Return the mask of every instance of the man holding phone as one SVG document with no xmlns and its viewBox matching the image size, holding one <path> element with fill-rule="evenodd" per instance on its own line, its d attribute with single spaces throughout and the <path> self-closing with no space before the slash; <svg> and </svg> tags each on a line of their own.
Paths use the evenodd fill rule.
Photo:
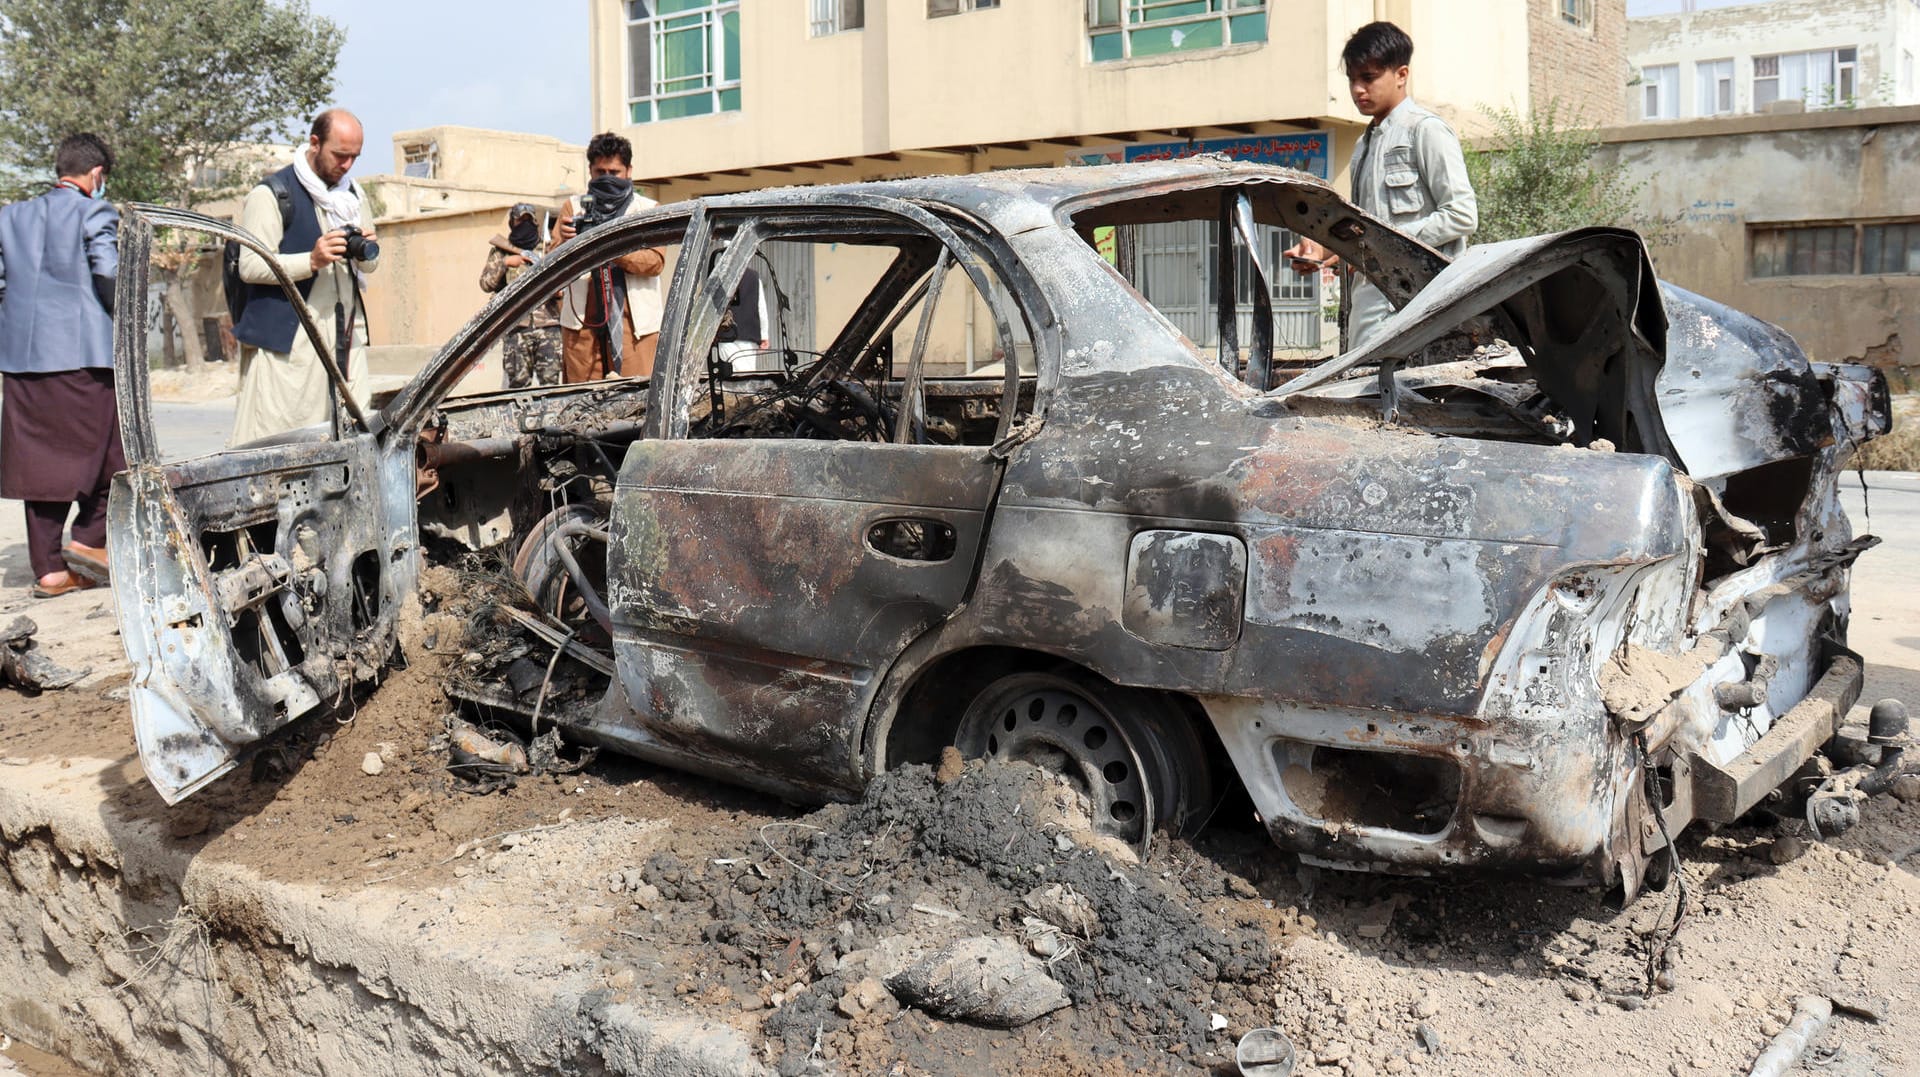
<svg viewBox="0 0 1920 1077">
<path fill-rule="evenodd" d="M 1453 259 L 1462 253 L 1477 224 L 1477 206 L 1458 137 L 1440 117 L 1413 101 L 1407 92 L 1413 44 L 1408 34 L 1390 22 L 1373 22 L 1358 29 L 1343 46 L 1342 58 L 1356 110 L 1372 119 L 1355 149 L 1349 167 L 1354 204 Z M 1351 270 L 1345 277 L 1348 313 L 1342 351 L 1358 347 L 1395 309 L 1375 285 Z M 1286 252 L 1296 273 L 1310 273 L 1338 263 L 1337 256 L 1305 238 Z"/>
</svg>

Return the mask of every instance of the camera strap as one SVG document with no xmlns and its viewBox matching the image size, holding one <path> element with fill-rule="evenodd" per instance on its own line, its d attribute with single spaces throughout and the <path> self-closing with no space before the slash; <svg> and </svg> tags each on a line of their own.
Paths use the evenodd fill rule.
<svg viewBox="0 0 1920 1077">
<path fill-rule="evenodd" d="M 365 321 L 364 298 L 357 270 L 349 263 L 335 263 L 344 266 L 351 285 L 353 300 L 353 313 L 349 315 L 341 298 L 336 295 L 335 314 L 336 339 L 334 345 L 337 366 L 341 377 L 351 380 L 351 352 L 353 344 L 353 329 L 357 323 L 369 325 L 369 342 L 371 337 L 370 324 Z M 329 384 L 336 402 L 335 417 L 335 435 L 339 434 L 338 407 L 340 387 Z"/>
<path fill-rule="evenodd" d="M 625 274 L 610 264 L 601 267 L 597 274 L 602 296 L 603 328 L 607 343 L 607 372 L 616 375 L 622 373 L 625 336 Z"/>
<path fill-rule="evenodd" d="M 349 337 L 353 326 L 356 321 L 366 326 L 370 343 L 371 335 L 370 319 L 366 315 L 364 300 L 364 295 L 360 279 L 361 275 L 357 267 L 349 266 L 347 271 L 352 284 L 352 291 L 354 299 L 354 316 L 348 321 Z"/>
</svg>

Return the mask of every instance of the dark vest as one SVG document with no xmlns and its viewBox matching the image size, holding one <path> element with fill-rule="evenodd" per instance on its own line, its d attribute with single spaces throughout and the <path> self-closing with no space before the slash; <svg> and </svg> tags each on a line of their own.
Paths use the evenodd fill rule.
<svg viewBox="0 0 1920 1077">
<path fill-rule="evenodd" d="M 736 340 L 757 347 L 760 340 L 766 337 L 760 318 L 760 278 L 754 269 L 746 269 L 730 305 Z"/>
<path fill-rule="evenodd" d="M 240 322 L 233 329 L 234 338 L 245 344 L 282 354 L 289 352 L 299 328 L 299 321 L 292 305 L 278 284 L 249 284 L 249 297 Z M 313 201 L 299 181 L 291 164 L 275 175 L 291 194 L 291 213 L 278 249 L 282 254 L 310 252 L 322 235 Z M 310 295 L 314 279 L 310 277 L 296 285 L 303 299 Z"/>
</svg>

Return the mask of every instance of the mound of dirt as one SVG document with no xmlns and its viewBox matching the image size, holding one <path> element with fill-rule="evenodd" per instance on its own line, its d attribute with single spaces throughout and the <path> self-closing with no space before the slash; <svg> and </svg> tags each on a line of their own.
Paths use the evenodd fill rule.
<svg viewBox="0 0 1920 1077">
<path fill-rule="evenodd" d="M 696 931 L 706 947 L 654 970 L 648 987 L 751 1013 L 769 1005 L 763 1028 L 778 1072 L 888 1072 L 900 1064 L 915 1072 L 1040 1070 L 1075 1073 L 1166 1062 L 1168 1053 L 1206 1065 L 1231 1057 L 1232 1042 L 1215 1030 L 1217 1012 L 1233 1011 L 1237 1027 L 1266 1009 L 1292 910 L 1233 917 L 1210 915 L 1209 900 L 1229 892 L 1225 874 L 1183 846 L 1165 846 L 1144 867 L 1119 862 L 1099 849 L 1073 792 L 1048 773 L 1026 765 L 972 763 L 960 768 L 906 767 L 878 778 L 858 804 L 831 806 L 799 819 L 764 824 L 754 844 L 696 862 L 665 852 L 647 861 L 635 885 L 648 942 Z M 907 1014 L 875 987 L 943 946 L 983 936 L 1005 937 L 1043 958 L 1047 975 L 1065 987 L 1074 1007 L 1008 1032 L 968 1029 Z M 1093 1052 L 1063 1050 L 1074 1042 L 1107 1047 Z M 954 1040 L 973 1061 L 955 1067 Z"/>
</svg>

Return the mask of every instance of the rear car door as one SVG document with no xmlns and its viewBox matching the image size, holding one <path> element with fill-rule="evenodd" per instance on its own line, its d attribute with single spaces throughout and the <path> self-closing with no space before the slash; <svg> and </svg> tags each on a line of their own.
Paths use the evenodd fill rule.
<svg viewBox="0 0 1920 1077">
<path fill-rule="evenodd" d="M 122 218 L 115 349 L 116 379 L 128 470 L 115 478 L 110 496 L 108 544 L 120 627 L 132 669 L 130 695 L 138 752 L 151 783 L 170 804 L 179 801 L 231 769 L 240 751 L 303 715 L 339 701 L 359 683 L 375 678 L 394 652 L 400 599 L 413 590 L 416 571 L 412 445 L 384 445 L 375 417 L 353 405 L 333 370 L 333 423 L 178 463 L 164 461 L 152 416 L 147 353 L 148 266 L 156 227 L 245 244 L 273 262 L 269 252 L 245 232 L 194 213 L 136 204 Z M 317 346 L 321 335 L 289 281 L 282 281 Z"/>
<path fill-rule="evenodd" d="M 917 422 L 928 329 L 945 274 L 985 304 L 1001 355 L 1016 355 L 1011 323 L 1021 316 L 978 249 L 918 206 L 876 197 L 851 204 L 753 213 L 716 211 L 696 250 L 707 281 L 683 290 L 684 305 L 669 312 L 650 407 L 651 438 L 630 447 L 614 499 L 609 563 L 617 674 L 628 701 L 649 734 L 722 765 L 736 763 L 788 786 L 824 793 L 858 788 L 858 737 L 878 679 L 910 642 L 948 617 L 969 595 L 1002 466 L 992 444 L 1012 423 L 1019 384 L 1017 364 L 981 387 L 1002 413 L 978 442 L 934 444 Z M 845 323 L 819 357 L 790 355 L 769 388 L 736 395 L 716 358 L 723 312 L 746 266 L 770 264 L 769 244 L 812 243 L 820 247 L 818 329 Z M 887 251 L 866 260 L 873 288 L 844 290 L 863 245 Z M 914 342 L 904 375 L 888 378 L 894 336 Z M 756 411 L 771 405 L 797 417 L 750 430 Z M 783 309 L 795 286 L 762 276 Z M 832 433 L 814 416 L 844 415 Z"/>
</svg>

